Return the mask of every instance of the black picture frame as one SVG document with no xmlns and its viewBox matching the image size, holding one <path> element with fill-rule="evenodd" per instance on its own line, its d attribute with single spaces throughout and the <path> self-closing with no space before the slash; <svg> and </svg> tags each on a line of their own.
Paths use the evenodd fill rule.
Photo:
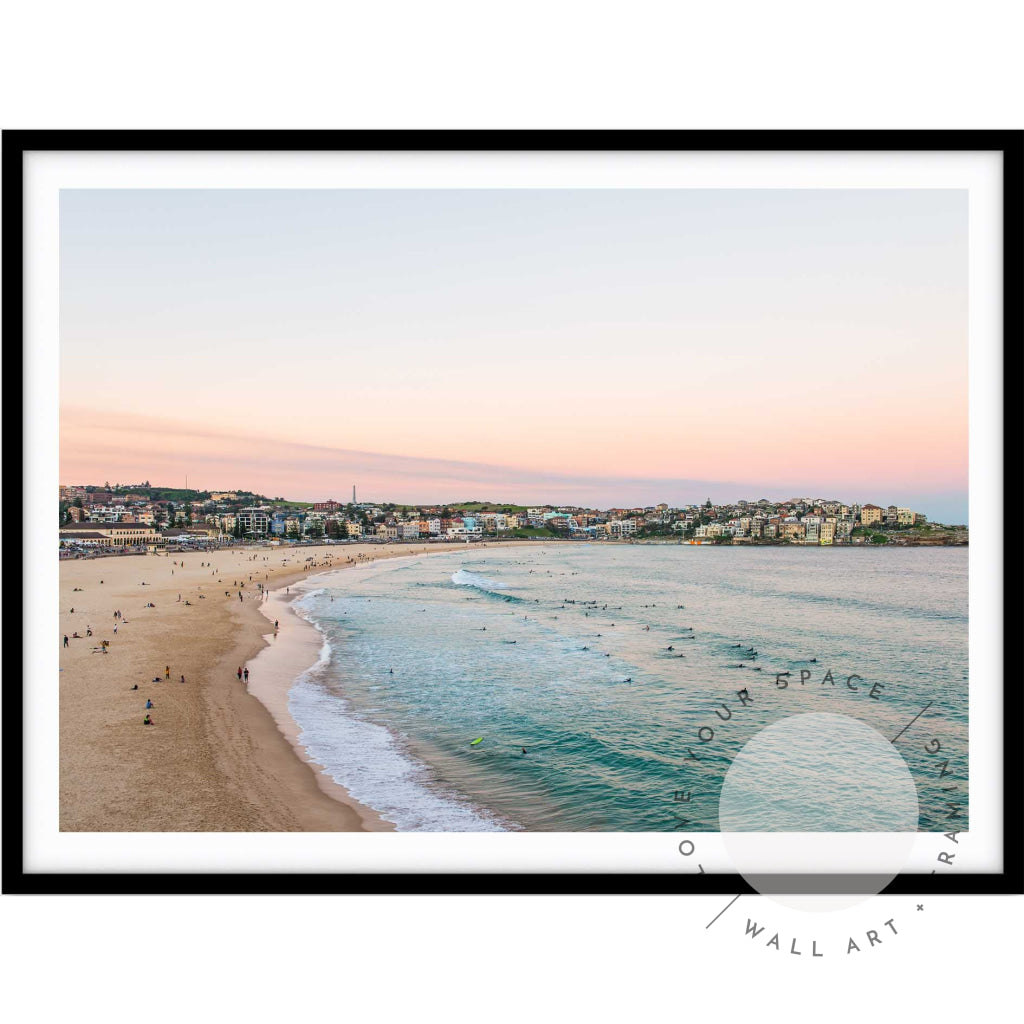
<svg viewBox="0 0 1024 1024">
<path fill-rule="evenodd" d="M 998 152 L 1002 157 L 1003 323 L 1004 410 L 1010 408 L 1024 321 L 1024 132 L 1007 130 L 841 131 L 788 130 L 730 131 L 149 131 L 15 130 L 2 133 L 3 370 L 7 381 L 24 380 L 24 159 L 35 151 L 93 152 L 444 151 L 609 152 L 613 151 L 826 152 Z M 741 875 L 692 872 L 635 874 L 507 873 L 470 874 L 388 873 L 27 873 L 24 864 L 24 650 L 11 636 L 3 647 L 3 801 L 2 888 L 7 894 L 491 894 L 735 894 L 755 891 Z M 1024 697 L 1008 671 L 1013 659 L 1009 632 L 1004 629 L 1002 804 L 1002 872 L 901 874 L 884 889 L 887 894 L 947 894 L 996 895 L 1024 893 L 1024 856 L 1019 815 L 1024 804 L 1021 764 L 1014 751 L 1024 720 Z M 8 494 L 20 493 L 24 479 L 24 395 L 10 387 L 3 415 L 8 439 L 2 477 Z M 1006 543 L 1002 568 L 1004 623 L 1011 621 L 1016 602 L 1015 567 L 1020 567 L 1016 546 Z M 6 594 L 20 593 L 25 569 L 21 558 L 9 555 L 3 569 Z M 1015 448 L 1003 414 L 1003 482 L 1010 478 L 1008 461 Z M 1010 491 L 1004 486 L 1004 521 L 1011 522 Z"/>
</svg>

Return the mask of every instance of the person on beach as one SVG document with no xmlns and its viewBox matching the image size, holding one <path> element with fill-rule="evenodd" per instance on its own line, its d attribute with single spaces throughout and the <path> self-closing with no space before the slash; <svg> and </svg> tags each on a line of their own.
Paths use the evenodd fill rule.
<svg viewBox="0 0 1024 1024">
<path fill-rule="evenodd" d="M 143 724 L 148 726 L 154 724 L 149 714 L 147 714 L 143 720 Z"/>
<path fill-rule="evenodd" d="M 169 665 L 165 667 L 165 679 L 169 679 L 170 674 L 169 669 Z"/>
<path fill-rule="evenodd" d="M 249 671 L 247 667 L 246 667 L 243 674 L 245 683 L 247 684 L 248 683 L 249 675 Z"/>
<path fill-rule="evenodd" d="M 69 647 L 69 638 L 67 634 L 66 633 L 63 637 L 63 645 L 64 649 Z"/>
<path fill-rule="evenodd" d="M 147 699 L 145 706 L 147 710 L 152 708 L 155 706 L 151 700 L 152 699 Z"/>
<path fill-rule="evenodd" d="M 180 683 L 184 684 L 185 683 L 185 679 L 184 675 L 181 675 L 180 679 Z"/>
<path fill-rule="evenodd" d="M 275 620 L 274 625 L 275 631 L 278 630 L 279 626 L 279 620 Z"/>
<path fill-rule="evenodd" d="M 136 691 L 139 689 L 138 684 L 134 684 L 132 688 L 130 688 L 134 691 Z"/>
<path fill-rule="evenodd" d="M 237 677 L 239 681 L 241 681 L 243 676 L 243 671 L 242 667 L 239 666 L 237 670 Z"/>
</svg>

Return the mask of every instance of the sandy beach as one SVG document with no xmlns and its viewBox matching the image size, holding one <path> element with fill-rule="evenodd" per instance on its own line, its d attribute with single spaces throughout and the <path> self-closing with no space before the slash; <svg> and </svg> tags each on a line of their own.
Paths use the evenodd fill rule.
<svg viewBox="0 0 1024 1024">
<path fill-rule="evenodd" d="M 287 690 L 294 677 L 317 660 L 315 630 L 288 609 L 288 588 L 311 575 L 363 561 L 445 551 L 448 547 L 421 545 L 354 545 L 222 549 L 218 551 L 115 556 L 61 562 L 58 644 L 70 638 L 60 657 L 60 829 L 64 831 L 374 831 L 392 828 L 302 757 L 286 707 Z M 290 640 L 275 647 L 274 618 Z M 248 685 L 236 677 L 239 666 L 252 671 Z M 269 589 L 266 600 L 257 584 Z M 148 712 L 154 724 L 142 724 Z"/>
</svg>

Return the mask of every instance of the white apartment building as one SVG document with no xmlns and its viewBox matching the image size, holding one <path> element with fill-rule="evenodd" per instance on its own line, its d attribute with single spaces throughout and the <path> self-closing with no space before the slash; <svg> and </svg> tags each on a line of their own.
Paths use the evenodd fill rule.
<svg viewBox="0 0 1024 1024">
<path fill-rule="evenodd" d="M 605 524 L 605 529 L 608 534 L 613 537 L 625 537 L 634 535 L 636 532 L 636 523 L 635 519 L 623 519 L 621 520 L 613 520 Z"/>
<path fill-rule="evenodd" d="M 475 537 L 481 537 L 484 529 L 480 526 L 467 527 L 464 525 L 450 526 L 446 532 L 447 537 L 455 539 L 469 539 Z"/>
<path fill-rule="evenodd" d="M 820 540 L 823 518 L 814 516 L 807 516 L 802 521 L 805 528 L 804 537 L 804 544 L 818 544 Z"/>
<path fill-rule="evenodd" d="M 244 534 L 263 535 L 269 533 L 269 510 L 264 507 L 253 507 L 242 508 L 237 514 L 237 521 L 241 523 L 241 529 Z"/>
</svg>

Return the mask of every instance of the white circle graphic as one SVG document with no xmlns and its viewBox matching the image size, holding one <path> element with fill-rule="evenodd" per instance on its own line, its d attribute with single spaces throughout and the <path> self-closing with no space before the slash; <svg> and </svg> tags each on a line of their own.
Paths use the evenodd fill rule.
<svg viewBox="0 0 1024 1024">
<path fill-rule="evenodd" d="M 756 733 L 735 757 L 723 783 L 719 805 L 719 822 L 724 844 L 736 868 L 758 892 L 798 909 L 829 910 L 850 906 L 880 892 L 904 867 L 918 831 L 919 810 L 916 786 L 905 761 L 890 741 L 860 719 L 837 714 L 802 714 L 786 718 Z"/>
</svg>

